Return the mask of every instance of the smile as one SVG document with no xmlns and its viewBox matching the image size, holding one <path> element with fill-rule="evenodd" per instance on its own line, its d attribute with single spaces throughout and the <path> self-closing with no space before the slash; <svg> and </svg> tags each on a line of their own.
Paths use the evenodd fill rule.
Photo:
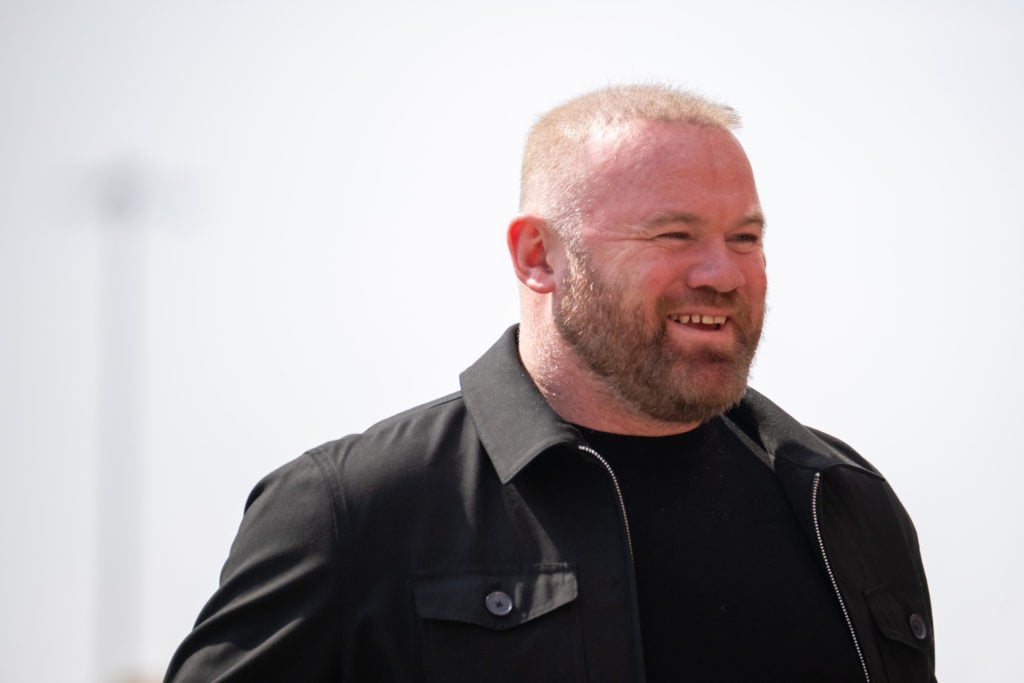
<svg viewBox="0 0 1024 683">
<path fill-rule="evenodd" d="M 720 329 L 722 325 L 726 323 L 728 317 L 694 314 L 669 314 L 669 319 L 674 322 L 680 324 L 707 326 L 712 326 L 714 330 Z"/>
</svg>

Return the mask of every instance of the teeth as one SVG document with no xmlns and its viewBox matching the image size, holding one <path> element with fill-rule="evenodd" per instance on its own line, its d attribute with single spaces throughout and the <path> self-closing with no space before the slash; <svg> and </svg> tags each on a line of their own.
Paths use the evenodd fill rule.
<svg viewBox="0 0 1024 683">
<path fill-rule="evenodd" d="M 691 322 L 709 325 L 722 325 L 728 319 L 724 316 L 696 315 L 683 315 L 673 314 L 668 317 L 676 323 L 686 324 Z"/>
</svg>

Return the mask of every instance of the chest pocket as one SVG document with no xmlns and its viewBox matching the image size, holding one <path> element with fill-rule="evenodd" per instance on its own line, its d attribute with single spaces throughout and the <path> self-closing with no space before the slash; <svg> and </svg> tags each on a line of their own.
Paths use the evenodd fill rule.
<svg viewBox="0 0 1024 683">
<path fill-rule="evenodd" d="M 917 681 L 924 683 L 934 680 L 928 672 L 932 670 L 931 659 L 934 645 L 931 622 L 926 601 L 914 592 L 893 590 L 885 585 L 865 590 L 866 602 L 877 629 L 879 646 L 888 680 L 910 683 Z"/>
<path fill-rule="evenodd" d="M 452 683 L 476 681 L 492 683 L 510 682 L 585 681 L 577 604 L 578 589 L 575 572 L 569 565 L 556 564 L 503 569 L 424 573 L 413 578 L 413 590 L 416 612 L 420 622 L 421 652 L 426 681 Z"/>
</svg>

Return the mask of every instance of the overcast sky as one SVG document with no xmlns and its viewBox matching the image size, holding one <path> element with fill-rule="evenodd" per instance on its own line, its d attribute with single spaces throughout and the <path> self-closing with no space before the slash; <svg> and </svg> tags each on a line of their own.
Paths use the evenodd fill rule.
<svg viewBox="0 0 1024 683">
<path fill-rule="evenodd" d="M 5 558 L 0 593 L 0 681 L 109 682 L 116 671 L 158 676 L 215 585 L 250 488 L 262 475 L 310 447 L 457 388 L 457 377 L 517 316 L 514 281 L 504 247 L 504 230 L 516 207 L 519 150 L 535 116 L 570 96 L 608 83 L 655 80 L 692 88 L 737 107 L 768 220 L 769 320 L 751 383 L 798 418 L 847 440 L 885 473 L 917 523 L 933 596 L 940 680 L 1011 680 L 1024 612 L 1020 425 L 1024 220 L 1018 206 L 1024 187 L 1024 8 L 1015 2 L 657 2 L 433 2 L 319 3 L 0 0 L 0 487 L 0 536 Z"/>
</svg>

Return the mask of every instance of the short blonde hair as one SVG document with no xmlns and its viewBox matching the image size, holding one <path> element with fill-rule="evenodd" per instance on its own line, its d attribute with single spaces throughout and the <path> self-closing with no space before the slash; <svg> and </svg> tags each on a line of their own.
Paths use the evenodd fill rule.
<svg viewBox="0 0 1024 683">
<path fill-rule="evenodd" d="M 625 125 L 635 121 L 653 121 L 717 127 L 732 131 L 740 126 L 740 117 L 731 107 L 711 101 L 695 93 L 661 85 L 623 85 L 608 87 L 578 96 L 543 114 L 531 128 L 525 146 L 521 168 L 520 210 L 537 214 L 549 222 L 564 238 L 572 236 L 581 216 L 588 174 L 585 154 L 586 142 L 594 132 Z"/>
</svg>

